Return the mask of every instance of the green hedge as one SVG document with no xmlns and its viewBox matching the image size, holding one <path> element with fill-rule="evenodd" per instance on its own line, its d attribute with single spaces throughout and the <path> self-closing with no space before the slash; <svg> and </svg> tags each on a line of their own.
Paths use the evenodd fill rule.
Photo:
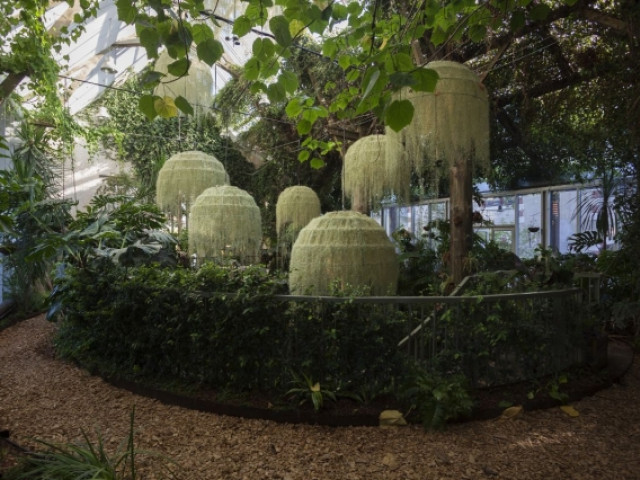
<svg viewBox="0 0 640 480">
<path fill-rule="evenodd" d="M 196 272 L 185 269 L 164 269 L 156 267 L 121 268 L 106 262 L 92 269 L 68 268 L 57 283 L 55 297 L 64 307 L 57 340 L 58 351 L 64 356 L 107 375 L 212 388 L 229 393 L 240 393 L 254 390 L 282 394 L 290 388 L 292 378 L 304 375 L 336 391 L 360 392 L 371 395 L 387 391 L 405 371 L 406 358 L 395 348 L 402 332 L 396 325 L 403 322 L 402 314 L 390 315 L 388 310 L 379 306 L 361 306 L 350 303 L 327 305 L 312 303 L 296 304 L 277 299 L 273 295 L 286 293 L 286 284 L 282 278 L 269 275 L 262 268 L 227 269 L 207 264 Z"/>
</svg>

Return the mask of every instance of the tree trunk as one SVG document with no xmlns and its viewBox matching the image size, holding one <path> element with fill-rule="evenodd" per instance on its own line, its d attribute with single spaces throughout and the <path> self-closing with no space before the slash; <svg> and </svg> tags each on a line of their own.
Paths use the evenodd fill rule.
<svg viewBox="0 0 640 480">
<path fill-rule="evenodd" d="M 454 284 L 458 285 L 466 274 L 465 264 L 472 245 L 472 186 L 471 163 L 465 159 L 459 159 L 453 162 L 450 172 L 450 220 L 451 240 L 450 249 L 451 277 Z"/>
</svg>

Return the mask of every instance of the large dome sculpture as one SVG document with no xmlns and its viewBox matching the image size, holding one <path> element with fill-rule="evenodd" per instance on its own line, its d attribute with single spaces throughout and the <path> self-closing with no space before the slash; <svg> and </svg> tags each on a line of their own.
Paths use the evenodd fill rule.
<svg viewBox="0 0 640 480">
<path fill-rule="evenodd" d="M 296 234 L 314 218 L 321 214 L 320 200 L 314 190 L 306 186 L 291 186 L 282 191 L 278 197 L 276 205 L 276 231 L 279 238 L 288 230 Z"/>
<path fill-rule="evenodd" d="M 159 172 L 156 184 L 156 202 L 160 209 L 167 213 L 178 222 L 179 229 L 181 227 L 183 214 L 188 217 L 189 208 L 200 194 L 207 188 L 220 185 L 228 185 L 229 177 L 222 163 L 213 156 L 199 151 L 186 151 L 174 155 L 167 160 Z"/>
<path fill-rule="evenodd" d="M 464 65 L 450 61 L 432 61 L 424 67 L 438 72 L 439 79 L 433 92 L 418 92 L 406 87 L 400 91 L 397 98 L 410 100 L 414 108 L 414 115 L 411 123 L 398 133 L 387 127 L 386 134 L 391 138 L 396 138 L 398 142 L 392 143 L 398 148 L 397 155 L 405 154 L 413 161 L 416 171 L 421 172 L 426 167 L 440 166 L 448 167 L 458 158 L 469 158 L 476 167 L 486 167 L 489 163 L 489 110 L 488 95 L 486 89 L 474 72 Z"/>
<path fill-rule="evenodd" d="M 394 247 L 383 228 L 373 219 L 363 214 L 352 211 L 329 212 L 312 220 L 300 232 L 292 250 L 289 272 L 289 286 L 292 294 L 301 294 L 324 295 L 331 293 L 331 286 L 336 283 L 338 287 L 352 286 L 368 288 L 371 295 L 392 295 L 396 292 L 398 276 L 398 262 Z"/>
<path fill-rule="evenodd" d="M 225 185 L 209 188 L 200 194 L 190 209 L 189 251 L 191 255 L 195 254 L 199 260 L 211 259 L 216 260 L 236 260 L 243 264 L 259 263 L 260 248 L 262 241 L 261 213 L 252 196 L 241 188 Z"/>
<path fill-rule="evenodd" d="M 363 213 L 367 213 L 373 208 L 375 203 L 382 199 L 385 195 L 395 194 L 399 198 L 405 199 L 409 197 L 411 171 L 412 167 L 411 163 L 403 153 L 402 146 L 395 137 L 391 137 L 387 135 L 375 134 L 360 138 L 349 147 L 344 158 L 343 187 L 345 193 L 351 200 L 351 209 Z"/>
</svg>

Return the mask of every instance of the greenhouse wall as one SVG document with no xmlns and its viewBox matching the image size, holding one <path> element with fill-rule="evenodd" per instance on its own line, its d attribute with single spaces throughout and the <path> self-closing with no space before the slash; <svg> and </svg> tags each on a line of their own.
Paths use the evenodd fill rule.
<svg viewBox="0 0 640 480">
<path fill-rule="evenodd" d="M 588 184 L 555 186 L 504 192 L 486 192 L 481 194 L 481 203 L 473 202 L 473 212 L 482 215 L 483 223 L 474 222 L 474 231 L 485 239 L 495 241 L 502 247 L 513 252 L 523 258 L 532 258 L 537 247 L 550 248 L 557 253 L 570 253 L 569 238 L 576 233 L 595 229 L 594 223 L 581 205 L 585 205 L 585 200 L 590 200 L 590 208 L 596 208 L 602 197 L 602 192 L 598 182 Z M 432 243 L 437 235 L 430 235 L 437 227 L 437 220 L 449 220 L 449 198 L 438 198 L 407 205 L 388 203 L 372 215 L 385 229 L 388 235 L 399 229 L 405 229 L 417 238 L 423 238 Z M 607 248 L 616 248 L 615 240 L 607 237 Z M 589 253 L 598 253 L 598 247 L 591 247 Z M 431 223 L 433 227 L 427 232 L 426 227 Z"/>
</svg>

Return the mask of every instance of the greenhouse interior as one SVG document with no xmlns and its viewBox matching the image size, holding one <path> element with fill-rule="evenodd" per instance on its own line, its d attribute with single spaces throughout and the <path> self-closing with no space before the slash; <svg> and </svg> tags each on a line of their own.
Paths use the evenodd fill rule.
<svg viewBox="0 0 640 480">
<path fill-rule="evenodd" d="M 598 0 L 441 0 L 419 2 L 377 0 L 68 0 L 0 1 L 0 478 L 98 478 L 85 464 L 78 475 L 58 475 L 56 462 L 69 456 L 119 470 L 107 478 L 135 479 L 134 421 L 139 422 L 143 447 L 157 447 L 192 463 L 183 478 L 210 479 L 280 478 L 638 478 L 628 455 L 640 451 L 638 407 L 629 398 L 640 398 L 640 11 L 635 2 Z M 513 459 L 521 450 L 496 467 L 481 462 L 488 444 L 503 453 L 525 446 L 532 464 L 518 471 Z M 580 459 L 568 458 L 578 441 L 600 441 L 603 461 L 592 468 L 589 445 Z M 464 439 L 441 449 L 468 448 L 464 453 L 438 455 L 425 450 L 462 431 Z M 335 457 L 343 444 L 358 445 L 364 461 Z M 593 435 L 595 429 L 626 429 L 619 449 L 608 444 L 617 431 Z M 172 478 L 142 462 L 140 478 Z M 116 461 L 101 450 L 106 445 L 126 445 Z M 130 424 L 111 429 L 125 410 Z M 352 430 L 355 426 L 394 427 L 386 430 Z M 557 459 L 555 470 L 543 470 L 548 457 Z M 281 424 L 307 424 L 299 429 L 277 430 Z M 610 397 L 607 410 L 589 406 Z M 615 462 L 607 460 L 612 450 L 623 452 Z M 129 428 L 125 443 L 114 438 Z"/>
</svg>

